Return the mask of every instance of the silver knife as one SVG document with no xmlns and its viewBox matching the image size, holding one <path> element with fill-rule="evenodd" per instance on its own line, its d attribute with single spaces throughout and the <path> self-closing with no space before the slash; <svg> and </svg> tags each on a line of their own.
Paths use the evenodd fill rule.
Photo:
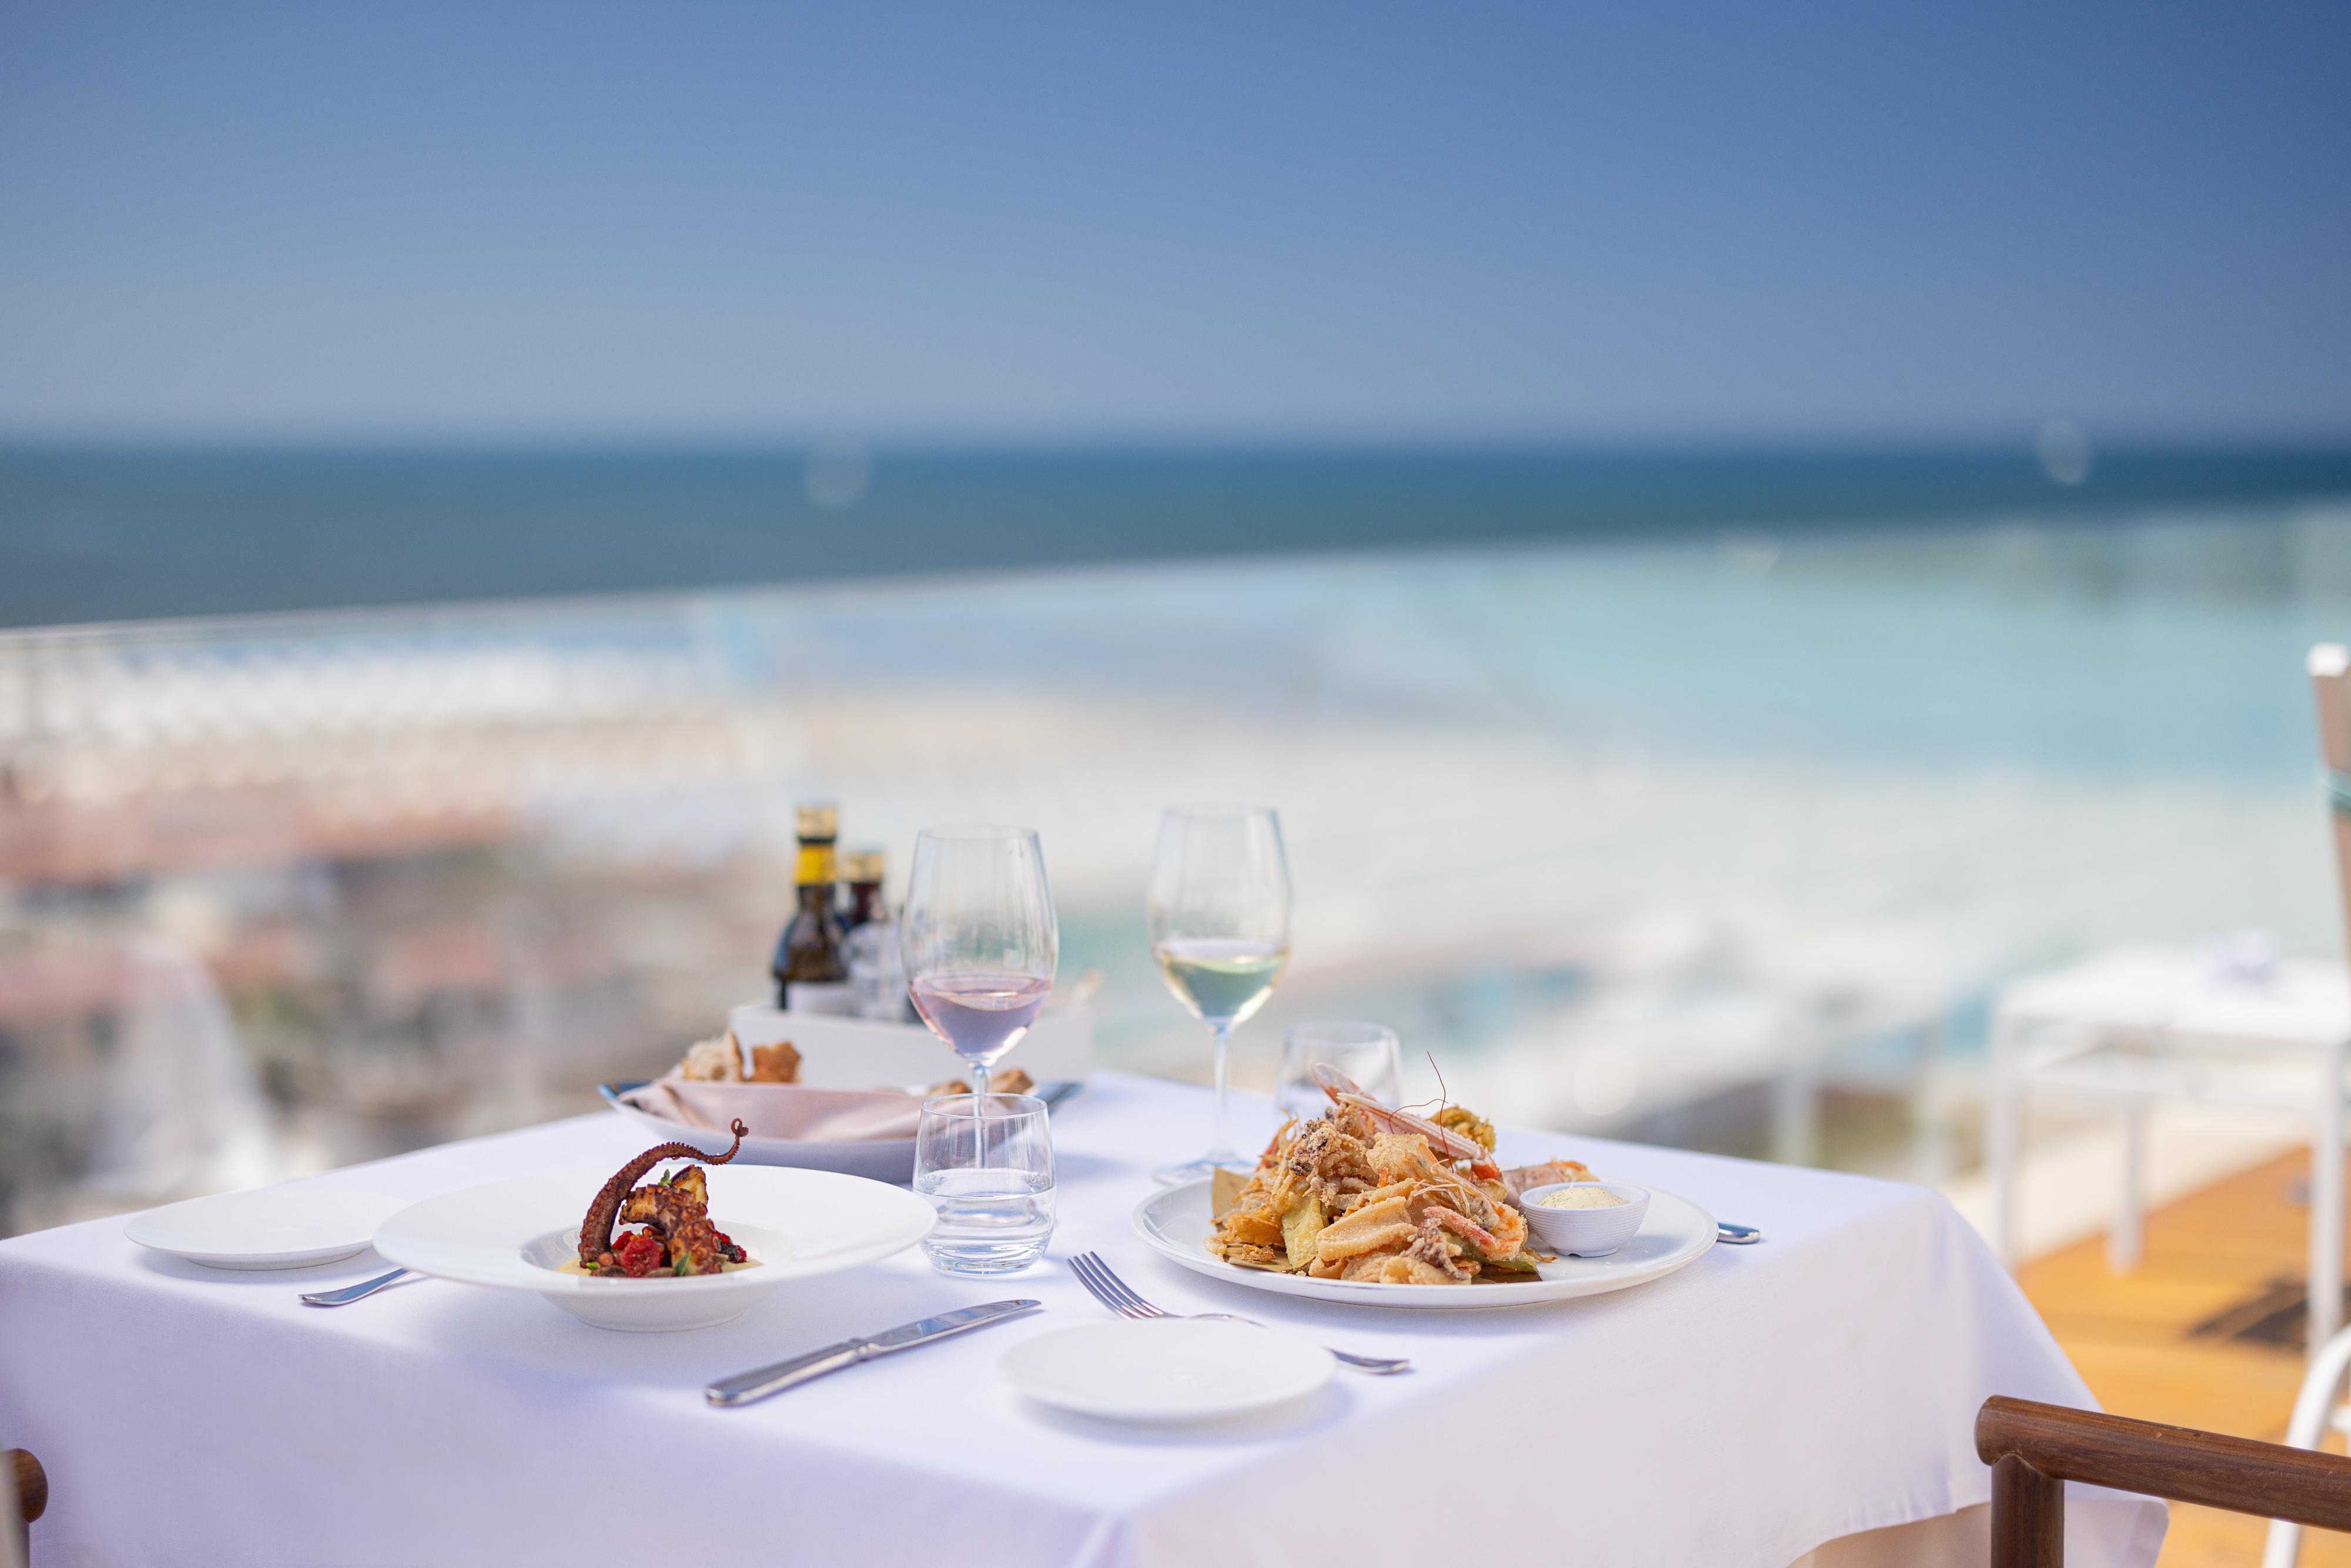
<svg viewBox="0 0 2351 1568">
<path fill-rule="evenodd" d="M 705 1388 L 705 1397 L 712 1406 L 729 1407 L 751 1403 L 864 1361 L 974 1329 L 1038 1308 L 1042 1303 L 1034 1299 L 1013 1299 L 962 1309 L 915 1322 L 870 1337 L 857 1337 L 779 1363 L 716 1382 Z"/>
</svg>

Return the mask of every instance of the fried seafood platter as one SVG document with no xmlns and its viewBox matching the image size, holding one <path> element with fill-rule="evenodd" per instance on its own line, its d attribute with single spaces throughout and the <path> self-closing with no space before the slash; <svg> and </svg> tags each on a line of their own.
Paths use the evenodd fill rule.
<svg viewBox="0 0 2351 1568">
<path fill-rule="evenodd" d="M 1433 1120 L 1383 1105 L 1325 1066 L 1316 1072 L 1332 1105 L 1315 1120 L 1290 1122 L 1276 1135 L 1205 1243 L 1209 1254 L 1239 1268 L 1309 1275 L 1312 1278 L 1403 1285 L 1459 1285 L 1537 1279 L 1539 1265 L 1556 1260 L 1528 1249 L 1529 1225 L 1511 1200 L 1532 1185 L 1592 1179 L 1581 1162 L 1564 1161 L 1506 1171 L 1491 1163 L 1496 1135 L 1490 1124 L 1458 1107 L 1447 1107 Z"/>
<path fill-rule="evenodd" d="M 1593 1179 L 1583 1163 L 1561 1158 L 1507 1169 L 1495 1161 L 1491 1124 L 1460 1107 L 1446 1107 L 1430 1118 L 1384 1105 L 1327 1066 L 1315 1072 L 1331 1103 L 1322 1115 L 1285 1124 L 1235 1192 L 1204 1180 L 1156 1192 L 1136 1207 L 1133 1221 L 1139 1235 L 1165 1256 L 1194 1271 L 1268 1291 L 1373 1305 L 1448 1308 L 1527 1304 L 1620 1290 L 1668 1274 L 1703 1254 L 1716 1239 L 1714 1220 L 1695 1204 L 1655 1190 L 1639 1235 L 1614 1254 L 1597 1258 L 1557 1258 L 1541 1249 L 1515 1202 L 1524 1192 L 1551 1184 Z"/>
</svg>

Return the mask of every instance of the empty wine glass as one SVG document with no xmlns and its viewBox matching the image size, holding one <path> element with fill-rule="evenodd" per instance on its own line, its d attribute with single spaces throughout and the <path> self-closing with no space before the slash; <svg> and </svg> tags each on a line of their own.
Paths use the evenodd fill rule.
<svg viewBox="0 0 2351 1568">
<path fill-rule="evenodd" d="M 1199 1158 L 1154 1172 L 1163 1183 L 1196 1179 L 1219 1168 L 1244 1165 L 1231 1145 L 1228 1115 L 1230 1040 L 1233 1029 L 1262 1008 L 1289 958 L 1290 886 L 1278 817 L 1270 808 L 1211 805 L 1169 808 L 1162 815 L 1146 904 L 1152 949 L 1167 986 L 1184 1006 L 1210 1027 L 1214 1040 L 1215 1119 L 1210 1150 Z"/>
<path fill-rule="evenodd" d="M 1058 963 L 1058 928 L 1037 833 L 1028 829 L 992 826 L 928 828 L 919 833 L 898 937 L 909 991 L 925 1023 L 967 1064 L 982 1113 L 988 1108 L 988 1066 L 1020 1040 L 1045 1003 Z"/>
</svg>

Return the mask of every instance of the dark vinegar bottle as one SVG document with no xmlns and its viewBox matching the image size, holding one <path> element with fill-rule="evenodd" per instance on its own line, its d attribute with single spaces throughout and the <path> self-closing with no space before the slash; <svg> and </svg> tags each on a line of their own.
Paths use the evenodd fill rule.
<svg viewBox="0 0 2351 1568">
<path fill-rule="evenodd" d="M 792 1011 L 847 1014 L 854 1012 L 855 999 L 843 953 L 843 929 L 836 909 L 835 845 L 837 834 L 837 809 L 831 805 L 802 805 L 798 811 L 797 908 L 779 938 L 771 964 L 778 1007 Z"/>
</svg>

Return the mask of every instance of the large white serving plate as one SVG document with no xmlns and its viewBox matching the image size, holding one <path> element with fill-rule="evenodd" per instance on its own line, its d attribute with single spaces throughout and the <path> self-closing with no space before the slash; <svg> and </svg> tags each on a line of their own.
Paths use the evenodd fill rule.
<svg viewBox="0 0 2351 1568">
<path fill-rule="evenodd" d="M 1452 1285 L 1401 1285 L 1328 1280 L 1238 1268 L 1207 1254 L 1203 1246 L 1212 1228 L 1210 1182 L 1204 1179 L 1163 1189 L 1140 1202 L 1133 1212 L 1134 1229 L 1155 1249 L 1189 1270 L 1235 1284 L 1285 1294 L 1380 1307 L 1457 1310 L 1527 1305 L 1605 1293 L 1650 1282 L 1685 1267 L 1714 1246 L 1718 1224 L 1712 1216 L 1687 1200 L 1656 1188 L 1640 1229 L 1621 1250 L 1601 1258 L 1562 1258 L 1540 1267 L 1538 1281 Z"/>
<path fill-rule="evenodd" d="M 557 1265 L 576 1255 L 578 1233 L 586 1211 L 612 1172 L 587 1168 L 473 1187 L 412 1205 L 385 1221 L 373 1237 L 377 1250 L 392 1263 L 435 1277 L 491 1288 L 533 1291 L 594 1327 L 653 1332 L 705 1327 L 732 1321 L 772 1291 L 796 1281 L 855 1268 L 912 1246 L 929 1231 L 935 1217 L 927 1200 L 879 1182 L 824 1171 L 728 1166 L 706 1167 L 712 1220 L 762 1266 L 701 1277 L 612 1280 L 558 1272 Z"/>
<path fill-rule="evenodd" d="M 747 1135 L 733 1163 L 828 1171 L 883 1182 L 904 1184 L 912 1181 L 915 1144 L 914 1137 L 836 1142 L 786 1139 Z M 654 1115 L 620 1097 L 646 1081 L 631 1080 L 600 1085 L 600 1094 L 610 1107 L 648 1134 L 653 1142 L 683 1141 L 720 1154 L 731 1141 L 730 1134 Z"/>
</svg>

